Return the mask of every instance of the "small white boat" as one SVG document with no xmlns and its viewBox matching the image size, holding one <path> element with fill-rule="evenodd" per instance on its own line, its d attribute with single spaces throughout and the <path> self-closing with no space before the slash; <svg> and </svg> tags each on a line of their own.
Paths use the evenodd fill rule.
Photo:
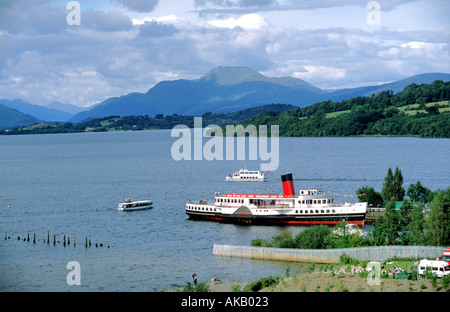
<svg viewBox="0 0 450 312">
<path fill-rule="evenodd" d="M 153 204 L 151 200 L 135 201 L 131 201 L 131 199 L 125 199 L 127 200 L 123 203 L 119 203 L 118 206 L 118 210 L 121 211 L 129 211 L 144 210 L 153 208 L 152 205 Z"/>
<path fill-rule="evenodd" d="M 232 174 L 228 174 L 226 177 L 226 181 L 236 181 L 249 182 L 256 181 L 258 182 L 267 180 L 266 179 L 264 173 L 259 172 L 261 171 L 253 170 L 241 169 Z"/>
</svg>

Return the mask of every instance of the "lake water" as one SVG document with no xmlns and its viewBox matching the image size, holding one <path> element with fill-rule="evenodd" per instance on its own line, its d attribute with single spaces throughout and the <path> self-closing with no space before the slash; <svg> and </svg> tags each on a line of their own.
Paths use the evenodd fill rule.
<svg viewBox="0 0 450 312">
<path fill-rule="evenodd" d="M 186 200 L 214 199 L 214 192 L 282 193 L 280 174 L 293 172 L 295 188 L 320 188 L 334 196 L 336 201 L 356 201 L 355 191 L 362 185 L 374 186 L 379 192 L 388 168 L 399 166 L 403 174 L 405 188 L 418 180 L 431 190 L 446 189 L 450 184 L 450 139 L 434 139 L 371 137 L 333 138 L 280 138 L 280 164 L 278 170 L 268 173 L 269 181 L 261 183 L 225 183 L 225 176 L 245 166 L 249 169 L 259 169 L 259 161 L 240 160 L 206 161 L 175 161 L 171 156 L 171 146 L 178 139 L 171 137 L 170 130 L 151 131 L 14 136 L 0 136 L 0 291 L 151 291 L 166 290 L 192 280 L 191 276 L 195 271 L 199 281 L 208 281 L 214 274 L 225 280 L 252 280 L 271 275 L 283 275 L 288 266 L 295 272 L 297 264 L 278 262 L 212 256 L 213 244 L 249 245 L 253 238 L 269 238 L 289 228 L 294 234 L 303 229 L 298 227 L 258 226 L 247 226 L 188 220 L 184 210 Z M 143 199 L 147 196 L 154 201 L 154 209 L 129 213 L 117 211 L 117 204 L 126 198 Z M 80 263 L 81 285 L 68 285 L 67 276 L 72 270 L 66 266 L 71 260 Z M 61 241 L 55 245 L 44 243 L 47 231 Z M 85 249 L 83 240 L 87 235 L 93 245 Z M 62 243 L 63 235 L 71 239 L 71 244 L 64 247 Z M 32 243 L 32 233 L 36 233 L 37 243 Z M 30 234 L 30 242 L 22 240 Z M 95 242 L 104 246 L 95 248 Z M 5 232 L 9 239 L 3 239 Z"/>
</svg>

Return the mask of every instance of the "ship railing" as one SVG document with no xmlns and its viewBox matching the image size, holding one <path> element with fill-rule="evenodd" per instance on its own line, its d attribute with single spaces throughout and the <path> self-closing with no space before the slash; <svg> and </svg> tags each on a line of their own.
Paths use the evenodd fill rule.
<svg viewBox="0 0 450 312">
<path fill-rule="evenodd" d="M 286 208 L 294 208 L 288 204 L 277 204 L 275 205 L 259 205 L 257 206 L 255 205 L 253 206 L 259 209 L 269 209 Z"/>
</svg>

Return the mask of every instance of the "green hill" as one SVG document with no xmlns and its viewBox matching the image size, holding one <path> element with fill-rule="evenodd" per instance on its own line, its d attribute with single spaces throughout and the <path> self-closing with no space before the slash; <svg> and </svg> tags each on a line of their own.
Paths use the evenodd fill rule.
<svg viewBox="0 0 450 312">
<path fill-rule="evenodd" d="M 368 97 L 358 97 L 338 102 L 328 101 L 317 103 L 307 107 L 294 109 L 283 113 L 269 112 L 261 114 L 241 123 L 245 126 L 251 124 L 256 126 L 263 125 L 279 125 L 280 136 L 353 136 L 357 135 L 406 136 L 413 136 L 443 138 L 450 138 L 450 82 L 438 81 L 428 84 L 412 84 L 406 87 L 400 92 L 395 94 L 391 91 L 383 91 Z"/>
<path fill-rule="evenodd" d="M 40 120 L 30 115 L 25 114 L 20 112 L 16 109 L 10 108 L 0 103 L 0 130 L 7 129 L 14 127 L 21 127 L 29 125 L 40 122 Z"/>
</svg>

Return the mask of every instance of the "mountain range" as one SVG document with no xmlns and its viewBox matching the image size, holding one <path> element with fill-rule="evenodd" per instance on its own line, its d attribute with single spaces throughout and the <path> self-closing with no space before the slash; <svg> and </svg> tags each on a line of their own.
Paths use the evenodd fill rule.
<svg viewBox="0 0 450 312">
<path fill-rule="evenodd" d="M 185 79 L 159 82 L 145 93 L 132 93 L 118 97 L 113 97 L 88 108 L 83 111 L 76 111 L 81 108 L 55 102 L 46 107 L 31 104 L 21 100 L 0 100 L 1 104 L 44 121 L 68 121 L 76 123 L 86 119 L 99 118 L 114 115 L 126 116 L 135 115 L 146 115 L 153 116 L 157 114 L 201 115 L 207 112 L 218 113 L 227 113 L 267 104 L 289 104 L 300 107 L 311 105 L 315 103 L 328 100 L 337 101 L 359 96 L 369 96 L 380 91 L 391 90 L 395 93 L 401 91 L 406 86 L 413 83 L 419 84 L 432 82 L 436 80 L 450 81 L 450 74 L 440 73 L 421 74 L 397 81 L 379 85 L 331 91 L 325 91 L 300 79 L 291 77 L 267 77 L 256 71 L 246 67 L 227 67 L 223 66 L 215 68 L 198 79 L 189 80 Z M 2 123 L 5 118 L 0 113 L 0 128 L 4 127 Z"/>
</svg>

